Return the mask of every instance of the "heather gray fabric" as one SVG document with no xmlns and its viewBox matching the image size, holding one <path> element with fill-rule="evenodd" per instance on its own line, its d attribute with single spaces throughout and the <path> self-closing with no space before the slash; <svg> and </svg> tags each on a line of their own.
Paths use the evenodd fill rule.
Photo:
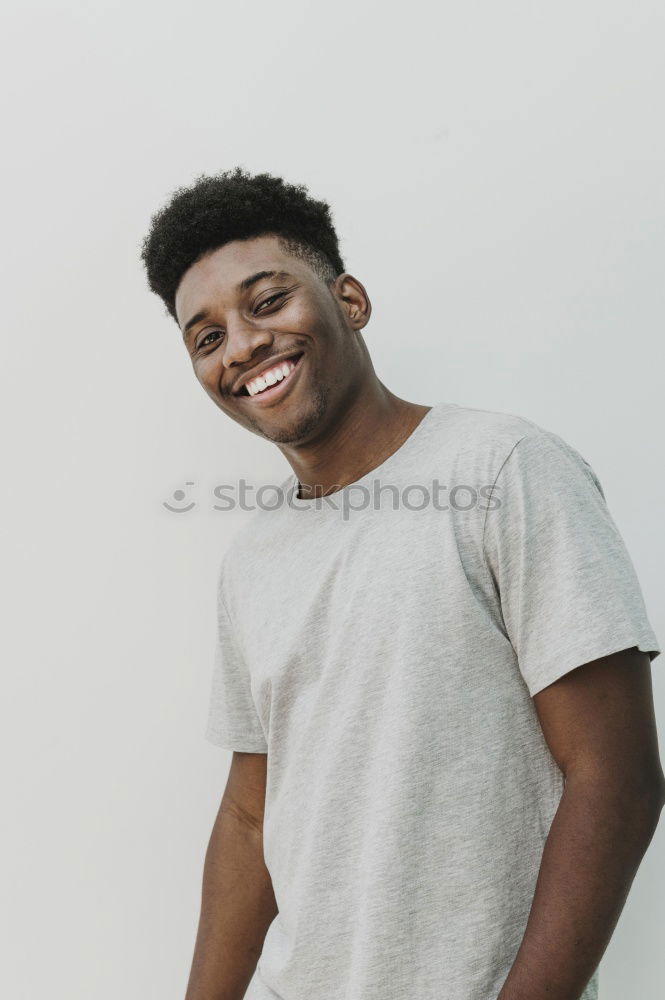
<svg viewBox="0 0 665 1000">
<path fill-rule="evenodd" d="M 323 500 L 298 500 L 292 475 L 281 486 L 292 495 L 273 511 L 257 510 L 230 544 L 220 566 L 217 639 L 206 739 L 224 748 L 269 754 L 263 847 L 278 906 L 246 998 L 261 1000 L 495 1000 L 513 962 L 526 925 L 546 836 L 563 790 L 563 778 L 547 747 L 531 696 L 578 665 L 633 645 L 655 657 L 660 652 L 631 562 L 594 473 L 584 459 L 560 437 L 519 416 L 439 402 L 393 455 L 364 478 Z M 383 491 L 381 502 L 358 509 L 377 483 L 397 488 Z M 438 507 L 422 501 L 439 481 Z M 597 971 L 582 998 L 597 998 Z"/>
</svg>

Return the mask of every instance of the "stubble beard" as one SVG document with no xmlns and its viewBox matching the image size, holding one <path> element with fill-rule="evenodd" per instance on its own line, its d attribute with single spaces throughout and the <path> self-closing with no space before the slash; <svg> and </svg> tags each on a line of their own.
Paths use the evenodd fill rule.
<svg viewBox="0 0 665 1000">
<path fill-rule="evenodd" d="M 296 445 L 311 436 L 317 429 L 326 412 L 329 393 L 326 387 L 316 385 L 310 395 L 310 404 L 306 413 L 299 415 L 275 428 L 265 429 L 261 426 L 259 421 L 249 418 L 257 433 L 267 440 L 279 445 Z"/>
</svg>

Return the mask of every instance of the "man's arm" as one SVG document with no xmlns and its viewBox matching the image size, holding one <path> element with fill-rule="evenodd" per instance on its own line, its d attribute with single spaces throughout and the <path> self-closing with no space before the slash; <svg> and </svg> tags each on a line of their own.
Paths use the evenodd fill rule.
<svg viewBox="0 0 665 1000">
<path fill-rule="evenodd" d="M 635 875 L 655 831 L 665 798 L 665 781 L 659 757 L 649 656 L 633 648 L 588 663 L 571 671 L 533 696 L 545 739 L 565 778 L 564 790 L 546 841 L 530 914 L 517 956 L 497 1000 L 578 1000 L 599 963 L 614 930 Z"/>
<path fill-rule="evenodd" d="M 268 927 L 278 912 L 269 874 L 265 866 L 263 851 L 263 817 L 265 797 L 267 754 L 234 752 L 227 782 L 205 857 L 200 918 L 191 971 L 185 1000 L 242 1000 L 257 964 Z"/>
</svg>

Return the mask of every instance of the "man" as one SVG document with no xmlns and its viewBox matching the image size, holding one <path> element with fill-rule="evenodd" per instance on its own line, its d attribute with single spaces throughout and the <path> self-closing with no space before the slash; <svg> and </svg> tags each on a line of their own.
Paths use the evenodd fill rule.
<svg viewBox="0 0 665 1000">
<path fill-rule="evenodd" d="M 565 440 L 522 417 L 441 402 L 429 407 L 397 398 L 376 376 L 362 333 L 372 309 L 364 285 L 344 269 L 328 206 L 280 179 L 234 170 L 181 188 L 154 218 L 142 249 L 149 282 L 181 329 L 196 378 L 218 408 L 243 427 L 277 444 L 293 472 L 236 536 L 221 561 L 218 591 L 217 640 L 207 738 L 234 754 L 205 860 L 202 909 L 186 1000 L 595 1000 L 599 964 L 658 820 L 665 793 L 654 718 L 649 661 L 659 654 L 633 567 L 592 468 Z M 424 357 L 411 331 L 404 344 L 405 364 L 444 366 L 444 357 Z"/>
</svg>

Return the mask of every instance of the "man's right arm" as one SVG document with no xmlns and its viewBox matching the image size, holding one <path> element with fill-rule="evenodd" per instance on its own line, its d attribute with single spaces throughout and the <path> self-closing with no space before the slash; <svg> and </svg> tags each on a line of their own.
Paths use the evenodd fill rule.
<svg viewBox="0 0 665 1000">
<path fill-rule="evenodd" d="M 267 754 L 234 752 L 226 786 L 210 838 L 204 865 L 201 910 L 193 959 L 185 1000 L 242 1000 L 256 967 L 268 928 L 278 911 L 269 874 L 265 865 L 263 851 L 263 818 L 265 798 Z"/>
</svg>

